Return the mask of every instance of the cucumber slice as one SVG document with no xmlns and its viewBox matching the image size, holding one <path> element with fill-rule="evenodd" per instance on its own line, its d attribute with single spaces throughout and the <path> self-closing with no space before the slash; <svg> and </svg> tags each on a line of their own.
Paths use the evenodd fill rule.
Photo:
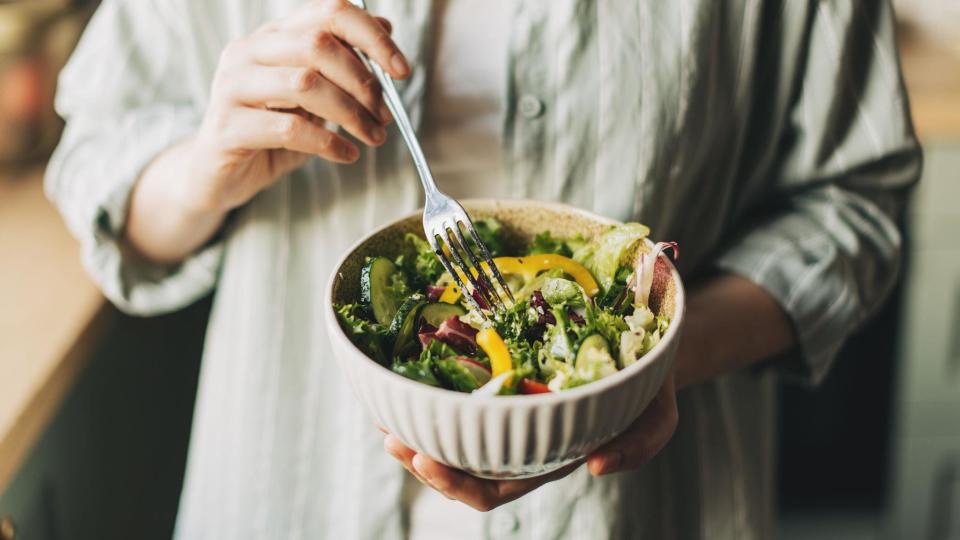
<svg viewBox="0 0 960 540">
<path fill-rule="evenodd" d="M 620 283 L 614 282 L 606 291 L 596 304 L 602 307 L 614 307 L 626 290 L 626 285 Z M 621 304 L 621 312 L 627 306 L 631 305 L 631 301 L 624 300 Z"/>
<path fill-rule="evenodd" d="M 394 337 L 393 357 L 402 356 L 413 349 L 421 308 L 426 304 L 424 295 L 418 294 L 414 294 L 403 301 L 397 310 L 388 332 Z"/>
<path fill-rule="evenodd" d="M 360 302 L 368 308 L 376 321 L 383 325 L 389 325 L 394 319 L 401 301 L 390 288 L 395 275 L 400 271 L 393 262 L 383 257 L 374 257 L 367 262 L 361 271 L 360 282 Z"/>
<path fill-rule="evenodd" d="M 468 312 L 458 304 L 439 303 L 431 303 L 424 306 L 421 312 L 421 316 L 425 319 L 428 324 L 438 328 L 445 321 L 454 316 L 464 316 Z"/>
<path fill-rule="evenodd" d="M 590 351 L 600 351 L 610 356 L 609 347 L 606 339 L 599 334 L 593 334 L 589 336 L 581 343 L 577 353 L 575 365 L 580 365 L 582 360 L 590 357 Z"/>
</svg>

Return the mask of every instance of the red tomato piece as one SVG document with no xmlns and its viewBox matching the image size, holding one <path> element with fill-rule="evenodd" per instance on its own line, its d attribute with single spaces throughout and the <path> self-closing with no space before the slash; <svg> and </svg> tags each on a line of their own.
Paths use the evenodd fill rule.
<svg viewBox="0 0 960 540">
<path fill-rule="evenodd" d="M 547 385 L 539 382 L 524 378 L 520 381 L 519 390 L 520 394 L 530 394 L 549 393 L 551 391 Z"/>
</svg>

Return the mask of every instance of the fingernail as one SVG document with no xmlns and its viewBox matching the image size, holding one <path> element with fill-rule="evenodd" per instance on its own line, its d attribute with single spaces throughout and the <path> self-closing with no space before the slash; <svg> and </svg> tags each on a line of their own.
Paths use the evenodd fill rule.
<svg viewBox="0 0 960 540">
<path fill-rule="evenodd" d="M 405 58 L 401 53 L 395 53 L 392 57 L 390 62 L 391 66 L 395 73 L 402 77 L 407 75 L 409 71 L 409 67 Z"/>
<path fill-rule="evenodd" d="M 383 442 L 384 448 L 390 455 L 396 456 L 396 453 L 393 447 L 392 441 L 390 436 L 385 436 Z"/>
<path fill-rule="evenodd" d="M 427 481 L 432 482 L 433 479 L 431 474 L 425 470 L 425 467 L 423 467 L 423 458 L 418 454 L 413 457 L 412 462 L 415 469 L 420 475 L 424 477 Z"/>
<path fill-rule="evenodd" d="M 622 453 L 619 451 L 612 451 L 604 456 L 603 463 L 601 470 L 601 474 L 607 474 L 615 472 L 619 467 L 622 461 Z"/>
<path fill-rule="evenodd" d="M 384 128 L 380 126 L 375 126 L 372 130 L 370 135 L 372 140 L 377 143 L 381 143 L 385 140 L 386 136 L 386 132 Z"/>
</svg>

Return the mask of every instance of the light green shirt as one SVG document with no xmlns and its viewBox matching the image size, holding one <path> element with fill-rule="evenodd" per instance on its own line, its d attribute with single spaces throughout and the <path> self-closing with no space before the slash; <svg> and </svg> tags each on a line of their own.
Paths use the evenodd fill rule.
<svg viewBox="0 0 960 540">
<path fill-rule="evenodd" d="M 796 362 L 776 369 L 730 375 L 680 393 L 680 428 L 664 452 L 642 470 L 596 479 L 582 469 L 484 516 L 485 535 L 498 538 L 770 538 L 773 534 L 774 375 L 786 372 L 814 383 L 823 379 L 844 339 L 874 311 L 895 281 L 902 242 L 895 223 L 907 191 L 920 175 L 920 151 L 912 131 L 894 43 L 892 11 L 886 2 L 844 1 L 677 0 L 673 1 L 517 1 L 510 33 L 501 191 L 494 194 L 477 185 L 475 195 L 560 200 L 618 219 L 644 221 L 659 239 L 677 240 L 682 247 L 681 270 L 690 278 L 713 267 L 745 276 L 767 289 L 791 317 L 802 347 Z M 177 309 L 217 288 L 199 386 L 189 460 L 177 527 L 177 538 L 400 538 L 404 536 L 403 469 L 382 450 L 382 440 L 334 366 L 324 329 L 321 297 L 334 260 L 362 234 L 421 205 L 420 189 L 396 132 L 380 150 L 365 149 L 359 163 L 340 167 L 315 159 L 241 208 L 216 240 L 173 270 L 153 268 L 124 259 L 118 246 L 131 186 L 156 153 L 197 129 L 223 44 L 296 7 L 296 0 L 105 0 L 62 77 L 57 106 L 68 125 L 47 173 L 47 190 L 82 243 L 85 263 L 112 302 L 132 313 L 151 314 Z M 429 0 L 382 0 L 371 9 L 392 19 L 395 37 L 416 68 L 402 91 L 417 120 L 422 117 L 432 32 Z"/>
</svg>

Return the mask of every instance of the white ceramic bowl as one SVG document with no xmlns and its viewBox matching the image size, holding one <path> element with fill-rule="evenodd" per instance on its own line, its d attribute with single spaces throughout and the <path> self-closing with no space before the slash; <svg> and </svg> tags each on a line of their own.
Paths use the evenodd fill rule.
<svg viewBox="0 0 960 540">
<path fill-rule="evenodd" d="M 678 273 L 665 257 L 659 257 L 650 304 L 655 312 L 670 315 L 671 325 L 659 344 L 637 363 L 601 380 L 558 393 L 531 395 L 481 397 L 432 387 L 400 376 L 378 364 L 355 347 L 341 329 L 333 311 L 333 304 L 357 301 L 360 269 L 366 256 L 379 255 L 396 256 L 406 232 L 422 233 L 419 212 L 379 229 L 357 243 L 341 260 L 331 278 L 325 300 L 329 334 L 338 363 L 358 396 L 379 423 L 411 448 L 449 466 L 486 478 L 523 478 L 545 474 L 582 458 L 627 428 L 655 396 L 671 368 L 683 320 L 684 290 Z M 580 233 L 588 238 L 616 222 L 566 205 L 525 200 L 513 201 L 473 200 L 462 202 L 473 217 L 490 216 L 503 223 L 508 243 L 527 243 L 534 235 L 547 229 L 560 238 Z"/>
</svg>

